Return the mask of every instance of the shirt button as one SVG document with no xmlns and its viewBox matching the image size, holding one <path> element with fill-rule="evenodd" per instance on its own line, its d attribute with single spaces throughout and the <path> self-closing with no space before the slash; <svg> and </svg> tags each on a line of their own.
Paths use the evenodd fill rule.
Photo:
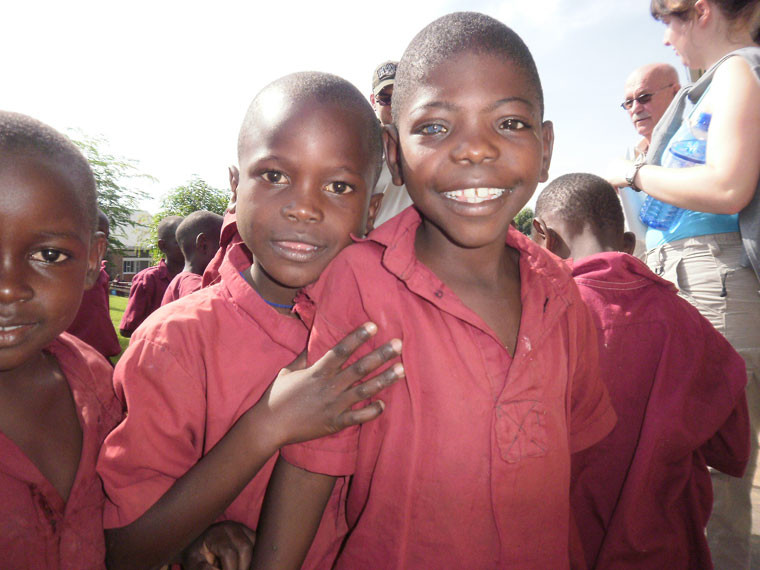
<svg viewBox="0 0 760 570">
<path fill-rule="evenodd" d="M 435 291 L 434 295 L 438 298 L 442 298 L 443 296 L 443 291 L 439 289 Z"/>
</svg>

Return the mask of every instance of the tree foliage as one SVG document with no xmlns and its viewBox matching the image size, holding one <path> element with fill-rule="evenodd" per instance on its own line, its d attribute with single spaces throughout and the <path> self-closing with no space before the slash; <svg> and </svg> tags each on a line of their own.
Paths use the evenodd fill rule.
<svg viewBox="0 0 760 570">
<path fill-rule="evenodd" d="M 515 216 L 514 221 L 517 228 L 520 231 L 524 234 L 530 236 L 531 232 L 532 224 L 534 218 L 534 214 L 533 210 L 529 207 L 525 207 Z"/>
<path fill-rule="evenodd" d="M 145 246 L 150 249 L 152 257 L 157 261 L 163 256 L 157 246 L 157 227 L 161 220 L 168 216 L 186 216 L 191 213 L 200 210 L 206 210 L 224 215 L 230 200 L 231 194 L 229 190 L 223 190 L 211 186 L 195 174 L 186 184 L 175 187 L 162 198 L 159 212 L 153 218 L 148 242 Z"/>
<path fill-rule="evenodd" d="M 98 189 L 98 206 L 106 215 L 110 221 L 109 251 L 116 253 L 124 253 L 124 245 L 117 237 L 121 232 L 116 231 L 133 225 L 131 218 L 134 211 L 138 209 L 140 201 L 149 197 L 145 192 L 130 187 L 129 182 L 135 179 L 154 179 L 150 176 L 143 173 L 138 169 L 136 160 L 121 157 L 110 154 L 104 150 L 107 140 L 101 137 L 93 137 L 77 131 L 69 133 L 69 137 L 81 150 L 91 166 Z"/>
</svg>

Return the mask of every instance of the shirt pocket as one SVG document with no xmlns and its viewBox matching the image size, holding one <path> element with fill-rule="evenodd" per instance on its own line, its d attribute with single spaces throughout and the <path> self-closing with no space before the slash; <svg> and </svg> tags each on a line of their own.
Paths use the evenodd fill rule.
<svg viewBox="0 0 760 570">
<path fill-rule="evenodd" d="M 546 455 L 548 446 L 546 408 L 543 402 L 536 400 L 521 400 L 519 401 L 504 402 L 497 405 L 495 426 L 497 443 L 502 457 L 507 463 L 516 463 L 523 459 L 542 457 Z"/>
</svg>

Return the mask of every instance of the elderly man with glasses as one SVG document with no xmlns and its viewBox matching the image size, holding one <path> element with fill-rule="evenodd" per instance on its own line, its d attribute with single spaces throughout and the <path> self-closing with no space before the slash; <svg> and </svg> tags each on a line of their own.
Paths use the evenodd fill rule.
<svg viewBox="0 0 760 570">
<path fill-rule="evenodd" d="M 654 128 L 680 88 L 678 73 L 673 66 L 661 62 L 643 66 L 633 71 L 626 80 L 624 90 L 624 99 L 620 106 L 627 112 L 634 127 L 641 138 L 636 145 L 629 149 L 626 158 L 630 160 L 642 159 L 648 150 Z M 637 217 L 644 197 L 630 188 L 621 188 L 620 193 L 628 229 L 636 234 L 637 242 L 634 255 L 641 255 L 644 251 L 644 237 L 646 228 Z"/>
</svg>

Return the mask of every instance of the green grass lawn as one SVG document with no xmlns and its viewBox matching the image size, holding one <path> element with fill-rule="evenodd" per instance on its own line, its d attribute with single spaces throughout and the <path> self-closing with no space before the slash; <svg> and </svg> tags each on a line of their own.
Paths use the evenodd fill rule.
<svg viewBox="0 0 760 570">
<path fill-rule="evenodd" d="M 126 307 L 127 299 L 128 298 L 114 295 L 109 295 L 110 311 L 110 317 L 116 331 L 122 351 L 119 355 L 112 357 L 111 361 L 115 364 L 123 353 L 129 342 L 129 339 L 124 337 L 119 334 L 119 325 Z"/>
</svg>

